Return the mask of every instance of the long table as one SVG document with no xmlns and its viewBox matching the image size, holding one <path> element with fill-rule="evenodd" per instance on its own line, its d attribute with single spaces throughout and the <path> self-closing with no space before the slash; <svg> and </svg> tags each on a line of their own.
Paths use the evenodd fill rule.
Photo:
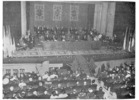
<svg viewBox="0 0 139 100">
<path fill-rule="evenodd" d="M 43 46 L 45 50 L 55 50 L 53 51 L 58 50 L 68 50 L 72 51 L 81 50 L 93 50 L 98 49 L 96 50 L 100 49 L 101 45 L 101 42 L 99 41 L 73 41 L 75 42 L 67 41 L 55 41 L 57 42 L 53 41 L 49 41 L 45 42 L 42 42 L 42 48 Z"/>
</svg>

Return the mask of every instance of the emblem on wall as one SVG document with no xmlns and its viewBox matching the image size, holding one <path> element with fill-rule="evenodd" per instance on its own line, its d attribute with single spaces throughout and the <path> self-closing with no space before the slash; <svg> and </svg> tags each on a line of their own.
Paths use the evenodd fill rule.
<svg viewBox="0 0 139 100">
<path fill-rule="evenodd" d="M 35 21 L 44 21 L 44 4 L 35 4 L 34 8 L 35 6 Z"/>
<path fill-rule="evenodd" d="M 61 21 L 62 19 L 62 5 L 53 5 L 53 21 Z"/>
<path fill-rule="evenodd" d="M 78 21 L 79 11 L 79 6 L 75 5 L 70 5 L 70 21 Z"/>
</svg>

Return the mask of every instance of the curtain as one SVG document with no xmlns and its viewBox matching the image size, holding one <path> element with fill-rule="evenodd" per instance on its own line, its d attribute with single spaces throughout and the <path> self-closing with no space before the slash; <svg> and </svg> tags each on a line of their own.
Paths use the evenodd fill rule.
<svg viewBox="0 0 139 100">
<path fill-rule="evenodd" d="M 14 38 L 16 43 L 17 43 L 21 36 L 21 6 L 20 1 L 4 1 L 3 4 L 3 26 L 9 25 L 11 30 L 11 34 L 12 38 Z"/>
<path fill-rule="evenodd" d="M 86 27 L 90 28 L 93 27 L 94 19 L 95 6 L 95 4 L 88 4 L 88 21 L 87 25 L 89 25 Z"/>
</svg>

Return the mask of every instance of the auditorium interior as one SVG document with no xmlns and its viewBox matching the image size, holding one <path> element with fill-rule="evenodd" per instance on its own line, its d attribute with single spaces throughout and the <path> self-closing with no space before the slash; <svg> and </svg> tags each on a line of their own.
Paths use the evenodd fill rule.
<svg viewBox="0 0 139 100">
<path fill-rule="evenodd" d="M 130 99 L 135 98 L 135 32 L 135 2 L 97 1 L 3 1 L 3 38 L 3 73 L 2 80 L 3 91 L 2 93 L 3 99 Z"/>
</svg>

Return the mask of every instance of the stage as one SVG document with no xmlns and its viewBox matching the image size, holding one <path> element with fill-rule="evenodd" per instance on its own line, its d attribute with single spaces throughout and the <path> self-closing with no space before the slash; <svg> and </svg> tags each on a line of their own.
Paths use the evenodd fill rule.
<svg viewBox="0 0 139 100">
<path fill-rule="evenodd" d="M 4 65 L 6 63 L 36 63 L 41 63 L 45 61 L 49 61 L 51 63 L 69 63 L 73 61 L 76 55 L 81 55 L 85 57 L 86 58 L 93 58 L 95 62 L 96 61 L 103 61 L 114 60 L 130 58 L 135 58 L 135 53 L 125 52 L 127 51 L 121 50 L 115 51 L 108 49 L 104 48 L 106 47 L 101 47 L 101 49 L 99 50 L 91 50 L 87 51 L 87 50 L 74 51 L 62 50 L 52 51 L 44 50 L 40 48 L 36 48 L 29 50 L 18 51 L 13 54 L 13 57 L 8 58 L 4 58 L 3 61 Z"/>
</svg>

